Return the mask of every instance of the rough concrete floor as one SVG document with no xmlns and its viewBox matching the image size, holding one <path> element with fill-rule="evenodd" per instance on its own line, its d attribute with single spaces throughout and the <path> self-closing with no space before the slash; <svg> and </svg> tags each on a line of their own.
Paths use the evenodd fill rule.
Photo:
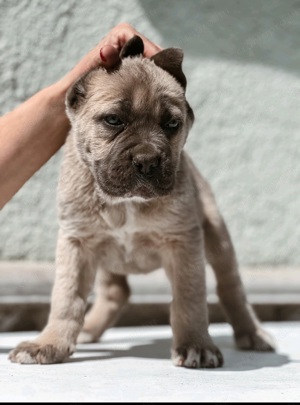
<svg viewBox="0 0 300 405">
<path fill-rule="evenodd" d="M 85 345 L 79 345 L 76 353 L 67 363 L 54 365 L 30 365 L 24 366 L 10 363 L 7 358 L 8 353 L 18 342 L 33 338 L 37 333 L 0 333 L 0 402 L 190 402 L 298 402 L 300 398 L 300 322 L 282 322 L 280 323 L 266 323 L 265 328 L 274 335 L 278 345 L 278 353 L 258 353 L 237 351 L 234 346 L 231 328 L 226 324 L 213 324 L 210 328 L 212 336 L 223 352 L 225 359 L 224 368 L 209 370 L 192 370 L 175 368 L 169 359 L 171 339 L 171 329 L 166 326 L 159 327 L 155 326 L 123 328 L 113 328 L 106 333 L 101 343 Z"/>
</svg>

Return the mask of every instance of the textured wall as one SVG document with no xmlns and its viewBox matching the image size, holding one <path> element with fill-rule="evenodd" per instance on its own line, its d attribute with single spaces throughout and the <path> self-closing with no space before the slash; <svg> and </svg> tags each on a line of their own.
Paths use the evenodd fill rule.
<svg viewBox="0 0 300 405">
<path fill-rule="evenodd" d="M 300 265 L 300 254 L 298 243 L 300 236 L 300 113 L 300 23 L 300 1 L 226 0 L 184 0 L 144 1 L 94 0 L 76 1 L 0 0 L 0 114 L 9 111 L 41 88 L 57 80 L 69 69 L 113 26 L 122 21 L 130 22 L 146 35 L 164 46 L 182 46 L 185 52 L 185 70 L 188 80 L 188 96 L 197 118 L 187 146 L 198 166 L 210 181 L 231 231 L 242 264 L 277 264 Z M 34 176 L 0 213 L 0 259 L 30 259 L 53 260 L 57 227 L 55 208 L 55 195 L 60 157 L 60 152 Z"/>
</svg>

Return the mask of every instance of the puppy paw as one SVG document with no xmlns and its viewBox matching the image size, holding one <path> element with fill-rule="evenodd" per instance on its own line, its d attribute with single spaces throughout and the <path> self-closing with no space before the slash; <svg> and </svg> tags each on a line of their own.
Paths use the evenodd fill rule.
<svg viewBox="0 0 300 405">
<path fill-rule="evenodd" d="M 255 332 L 249 332 L 236 336 L 235 337 L 236 344 L 239 349 L 242 350 L 265 351 L 275 351 L 276 347 L 275 343 L 271 335 L 262 328 L 258 328 Z"/>
<path fill-rule="evenodd" d="M 212 343 L 206 345 L 201 345 L 197 346 L 193 345 L 183 345 L 177 348 L 172 350 L 172 359 L 175 366 L 190 368 L 215 368 L 223 366 L 223 358 L 222 354 L 218 348 Z"/>
<path fill-rule="evenodd" d="M 70 347 L 61 345 L 62 346 L 51 344 L 40 344 L 36 342 L 24 342 L 19 344 L 16 348 L 9 353 L 9 359 L 13 362 L 24 364 L 43 364 L 60 363 L 67 359 L 75 350 L 75 346 Z"/>
</svg>

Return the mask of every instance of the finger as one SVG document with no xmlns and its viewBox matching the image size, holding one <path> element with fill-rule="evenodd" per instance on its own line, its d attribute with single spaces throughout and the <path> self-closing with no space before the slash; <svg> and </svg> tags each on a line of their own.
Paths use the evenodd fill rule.
<svg viewBox="0 0 300 405">
<path fill-rule="evenodd" d="M 110 45 L 105 45 L 100 49 L 99 53 L 101 64 L 101 66 L 107 67 L 111 67 L 118 63 L 120 59 L 119 57 L 119 53 L 116 48 Z"/>
<path fill-rule="evenodd" d="M 156 44 L 151 41 L 128 24 L 124 23 L 120 24 L 111 31 L 105 39 L 104 43 L 113 45 L 117 49 L 120 51 L 127 42 L 135 35 L 137 35 L 141 37 L 144 43 L 144 57 L 150 57 L 163 49 Z"/>
</svg>

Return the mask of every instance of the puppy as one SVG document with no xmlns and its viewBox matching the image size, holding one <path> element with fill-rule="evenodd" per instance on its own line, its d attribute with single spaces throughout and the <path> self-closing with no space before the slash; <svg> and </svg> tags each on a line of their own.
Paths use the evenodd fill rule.
<svg viewBox="0 0 300 405">
<path fill-rule="evenodd" d="M 265 351 L 273 350 L 273 341 L 262 328 L 247 301 L 238 271 L 237 262 L 231 240 L 210 188 L 186 153 L 183 148 L 194 119 L 193 113 L 185 97 L 186 79 L 182 71 L 183 52 L 179 49 L 171 48 L 161 51 L 150 59 L 142 58 L 143 42 L 139 37 L 133 37 L 122 50 L 120 63 L 112 72 L 101 69 L 92 71 L 79 80 L 68 93 L 66 101 L 68 115 L 72 125 L 65 147 L 58 189 L 58 202 L 60 226 L 56 254 L 56 275 L 48 324 L 36 341 L 22 343 L 10 353 L 10 360 L 20 363 L 53 363 L 65 361 L 75 349 L 77 339 L 82 342 L 95 342 L 117 319 L 130 294 L 126 278 L 129 273 L 147 273 L 160 267 L 164 268 L 172 286 L 171 323 L 173 334 L 172 358 L 175 365 L 191 368 L 214 368 L 223 365 L 222 355 L 209 335 L 205 280 L 205 256 L 215 271 L 219 298 L 233 327 L 237 346 L 241 349 Z M 97 296 L 93 306 L 84 321 L 87 297 L 96 277 Z"/>
</svg>

